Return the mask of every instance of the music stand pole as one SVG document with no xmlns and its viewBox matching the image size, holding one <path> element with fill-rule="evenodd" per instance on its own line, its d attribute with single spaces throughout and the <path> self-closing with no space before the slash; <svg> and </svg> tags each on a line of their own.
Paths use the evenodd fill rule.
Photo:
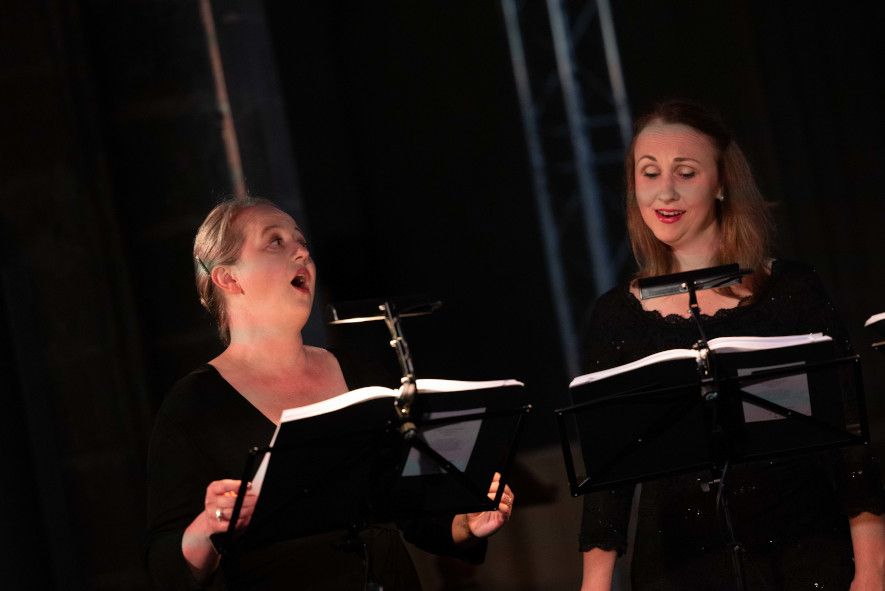
<svg viewBox="0 0 885 591">
<path fill-rule="evenodd" d="M 406 440 L 413 439 L 416 433 L 416 428 L 410 417 L 410 410 L 417 390 L 417 386 L 414 367 L 409 348 L 402 329 L 400 318 L 392 304 L 385 302 L 379 305 L 379 309 L 384 315 L 384 320 L 391 337 L 390 346 L 395 349 L 402 374 L 400 390 L 400 396 L 396 403 L 397 411 L 401 422 L 400 431 Z"/>
<path fill-rule="evenodd" d="M 714 352 L 710 350 L 701 318 L 700 308 L 697 299 L 697 289 L 694 282 L 687 282 L 686 288 L 689 296 L 689 310 L 698 330 L 700 339 L 692 347 L 699 351 L 698 364 L 698 371 L 701 382 L 701 394 L 708 408 L 708 415 L 712 418 L 710 425 L 714 448 L 718 457 L 716 463 L 721 470 L 719 478 L 712 482 L 718 482 L 716 501 L 716 505 L 722 509 L 722 518 L 728 538 L 728 544 L 731 548 L 731 556 L 735 579 L 735 586 L 738 591 L 745 591 L 742 556 L 743 548 L 735 535 L 728 500 L 726 478 L 729 466 L 728 433 L 722 426 L 721 422 L 723 407 L 726 401 L 721 397 L 716 385 L 718 376 Z"/>
<path fill-rule="evenodd" d="M 643 299 L 687 292 L 689 297 L 689 311 L 699 333 L 699 339 L 692 347 L 699 352 L 697 369 L 701 382 L 700 394 L 703 398 L 711 432 L 716 467 L 721 469 L 720 477 L 712 482 L 718 484 L 716 505 L 722 509 L 722 516 L 730 548 L 737 591 L 745 591 L 742 558 L 743 548 L 735 535 L 728 504 L 726 478 L 729 466 L 729 435 L 722 423 L 723 415 L 727 416 L 727 397 L 721 397 L 717 387 L 718 378 L 714 352 L 710 351 L 697 298 L 697 290 L 718 288 L 740 282 L 742 275 L 748 274 L 749 270 L 741 270 L 737 264 L 711 268 L 648 279 L 639 281 L 640 294 Z"/>
<path fill-rule="evenodd" d="M 388 299 L 382 301 L 368 301 L 347 303 L 328 306 L 329 324 L 339 324 L 383 320 L 388 329 L 391 338 L 389 344 L 395 350 L 402 374 L 400 381 L 400 395 L 395 404 L 400 423 L 399 432 L 404 441 L 430 458 L 445 472 L 450 474 L 464 486 L 469 489 L 475 488 L 462 472 L 453 466 L 424 441 L 418 437 L 419 433 L 411 413 L 411 408 L 417 393 L 416 373 L 410 352 L 401 323 L 401 317 L 420 316 L 430 314 L 441 306 L 442 302 L 436 300 L 422 301 L 404 308 Z M 501 481 L 506 483 L 505 478 L 509 469 L 518 436 L 522 429 L 524 418 L 531 409 L 531 405 L 525 405 L 513 413 L 520 415 L 505 469 L 501 474 Z M 496 507 L 503 495 L 503 486 L 495 496 L 494 503 L 490 508 Z M 347 313 L 347 307 L 359 309 L 359 313 Z M 482 414 L 487 416 L 491 414 L 487 412 Z"/>
</svg>

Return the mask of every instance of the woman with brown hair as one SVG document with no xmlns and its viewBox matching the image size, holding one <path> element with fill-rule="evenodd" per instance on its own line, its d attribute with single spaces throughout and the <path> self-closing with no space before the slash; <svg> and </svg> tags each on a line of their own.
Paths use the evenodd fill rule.
<svg viewBox="0 0 885 591">
<path fill-rule="evenodd" d="M 162 404 L 151 440 L 148 465 L 148 534 L 146 556 L 153 587 L 160 589 L 363 589 L 369 580 L 387 591 L 420 589 L 420 583 L 397 528 L 371 527 L 360 533 L 366 556 L 341 550 L 342 532 L 282 541 L 240 554 L 220 556 L 210 540 L 211 534 L 227 530 L 240 481 L 230 478 L 241 473 L 245 450 L 269 443 L 283 410 L 321 401 L 348 391 L 336 358 L 326 350 L 303 344 L 301 333 L 311 310 L 316 284 L 316 269 L 302 232 L 293 219 L 268 200 L 251 198 L 226 201 L 213 209 L 198 230 L 194 245 L 196 283 L 201 303 L 214 315 L 226 350 L 179 381 Z M 514 496 L 507 486 L 498 510 L 402 524 L 405 538 L 431 552 L 457 556 L 472 561 L 482 561 L 486 538 L 496 532 L 509 518 Z M 248 492 L 236 527 L 241 530 L 248 525 L 258 497 Z M 491 484 L 490 493 L 498 491 L 497 476 Z"/>
<path fill-rule="evenodd" d="M 768 336 L 824 332 L 832 337 L 839 352 L 850 352 L 848 338 L 814 270 L 804 265 L 770 258 L 772 223 L 745 157 L 720 119 L 704 108 L 684 101 L 664 102 L 636 122 L 635 136 L 626 158 L 627 224 L 640 278 L 737 262 L 754 273 L 732 288 L 697 292 L 707 337 L 736 336 Z M 876 460 L 857 447 L 729 468 L 730 500 L 736 538 L 742 542 L 745 589 L 885 589 L 885 506 Z M 633 589 L 734 589 L 731 551 L 722 534 L 716 506 L 716 485 L 701 486 L 715 479 L 709 472 L 678 475 L 642 484 L 631 571 Z M 689 314 L 687 293 L 640 301 L 635 280 L 603 295 L 597 302 L 589 323 L 586 371 L 596 371 L 627 363 L 662 350 L 692 347 L 698 332 Z M 583 562 L 583 591 L 610 589 L 616 557 L 625 553 L 633 485 L 585 495 L 580 540 Z"/>
</svg>

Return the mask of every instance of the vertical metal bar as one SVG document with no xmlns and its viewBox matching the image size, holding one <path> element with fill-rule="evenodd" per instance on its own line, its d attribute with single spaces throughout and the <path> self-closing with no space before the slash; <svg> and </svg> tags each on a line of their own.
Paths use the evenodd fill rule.
<svg viewBox="0 0 885 591">
<path fill-rule="evenodd" d="M 521 435 L 524 428 L 527 416 L 532 410 L 532 404 L 527 404 L 514 411 L 517 415 L 516 425 L 508 442 L 507 449 L 507 453 L 503 465 L 499 474 L 501 484 L 495 496 L 495 508 L 497 508 L 503 496 L 504 489 L 508 482 L 512 469 Z"/>
<path fill-rule="evenodd" d="M 224 146 L 232 192 L 236 198 L 245 198 L 247 194 L 238 142 L 229 101 L 220 52 L 210 0 L 201 0 L 199 5 L 201 18 L 206 34 L 206 41 L 215 88 L 216 98 L 216 105 L 222 120 L 222 139 Z"/>
<path fill-rule="evenodd" d="M 609 0 L 596 0 L 596 3 L 607 66 L 609 79 L 623 145 L 625 149 L 630 145 L 632 138 L 632 121 L 617 41 Z"/>
<path fill-rule="evenodd" d="M 550 289 L 559 330 L 560 340 L 567 371 L 571 377 L 579 374 L 579 349 L 559 245 L 559 234 L 554 217 L 537 120 L 523 44 L 516 0 L 501 0 L 511 58 L 519 101 L 531 170 L 532 181 L 550 282 Z"/>
<path fill-rule="evenodd" d="M 577 497 L 579 493 L 575 466 L 571 448 L 571 444 L 566 423 L 565 415 L 567 411 L 561 409 L 555 411 L 560 437 L 561 448 L 563 453 L 564 460 L 571 497 Z"/>
<path fill-rule="evenodd" d="M 611 288 L 616 280 L 606 229 L 605 212 L 601 189 L 596 173 L 596 159 L 586 126 L 585 111 L 581 92 L 575 76 L 574 50 L 562 0 L 546 0 L 556 61 L 574 155 L 574 171 L 577 182 L 590 259 L 592 264 L 595 289 L 597 296 Z"/>
</svg>

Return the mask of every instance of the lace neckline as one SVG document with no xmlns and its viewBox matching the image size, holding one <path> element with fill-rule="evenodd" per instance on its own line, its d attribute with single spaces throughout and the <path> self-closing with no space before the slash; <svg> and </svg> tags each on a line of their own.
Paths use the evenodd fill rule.
<svg viewBox="0 0 885 591">
<path fill-rule="evenodd" d="M 675 313 L 665 315 L 657 310 L 648 310 L 643 307 L 639 299 L 632 293 L 628 283 L 622 291 L 622 294 L 631 309 L 645 317 L 669 324 L 684 324 L 693 323 L 692 316 L 685 316 Z M 729 308 L 721 308 L 711 315 L 701 312 L 701 318 L 707 321 L 717 321 L 737 315 L 742 314 L 753 306 L 758 299 L 752 299 L 745 303 L 739 303 L 737 306 Z"/>
<path fill-rule="evenodd" d="M 769 279 L 763 285 L 758 295 L 750 298 L 742 299 L 737 306 L 730 308 L 721 308 L 711 315 L 701 312 L 701 318 L 708 322 L 717 322 L 728 318 L 737 317 L 754 308 L 755 304 L 766 297 L 772 285 L 779 275 L 779 260 L 774 258 L 771 262 L 771 269 Z M 621 290 L 621 294 L 626 301 L 629 308 L 648 319 L 674 325 L 681 325 L 693 322 L 692 316 L 683 316 L 676 313 L 665 315 L 656 310 L 648 310 L 643 307 L 640 300 L 630 290 L 629 281 Z"/>
</svg>

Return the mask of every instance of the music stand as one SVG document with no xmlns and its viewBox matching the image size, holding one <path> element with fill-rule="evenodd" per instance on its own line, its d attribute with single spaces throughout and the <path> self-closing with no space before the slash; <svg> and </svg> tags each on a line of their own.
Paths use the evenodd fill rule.
<svg viewBox="0 0 885 591">
<path fill-rule="evenodd" d="M 858 356 L 834 359 L 821 345 L 816 348 L 811 364 L 804 357 L 811 349 L 780 349 L 778 359 L 791 367 L 775 367 L 762 355 L 743 353 L 718 355 L 708 347 L 695 291 L 737 283 L 746 272 L 734 264 L 639 281 L 640 295 L 644 298 L 688 292 L 691 312 L 700 336 L 694 346 L 696 357 L 648 366 L 647 371 L 604 380 L 592 400 L 556 410 L 567 473 L 573 497 L 621 483 L 639 482 L 677 473 L 709 468 L 720 471 L 721 477 L 711 482 L 719 485 L 716 503 L 721 506 L 738 589 L 744 589 L 741 543 L 735 538 L 729 511 L 725 477 L 730 464 L 814 451 L 838 446 L 869 443 L 869 439 Z M 582 434 L 585 462 L 590 473 L 588 433 L 605 430 L 607 437 L 616 437 L 618 432 L 624 432 L 624 446 L 603 461 L 602 474 L 609 470 L 609 477 L 593 480 L 590 476 L 578 482 L 568 434 L 567 415 L 578 419 L 584 414 Z M 811 402 L 824 407 L 829 420 L 807 415 L 753 393 L 753 389 L 764 383 L 799 375 L 817 377 L 809 382 Z M 840 400 L 834 409 L 830 388 L 841 386 L 834 374 L 840 367 L 851 370 L 860 416 L 861 436 L 845 431 Z M 772 430 L 763 425 L 747 425 L 745 418 L 747 404 L 787 420 Z M 790 423 L 791 441 L 777 449 L 777 432 Z M 650 405 L 644 417 L 635 412 L 639 404 Z M 621 465 L 631 461 L 635 464 L 632 472 Z M 747 368 L 767 368 L 749 373 L 741 373 Z M 624 424 L 624 415 L 639 425 Z M 642 455 L 652 448 L 661 453 Z"/>
<path fill-rule="evenodd" d="M 532 405 L 518 405 L 512 382 L 473 390 L 438 393 L 424 392 L 419 385 L 399 318 L 427 314 L 439 307 L 439 302 L 422 303 L 400 311 L 389 300 L 329 306 L 330 324 L 384 320 L 403 373 L 397 399 L 375 399 L 306 420 L 282 424 L 272 446 L 250 450 L 227 533 L 213 535 L 213 541 L 222 553 L 237 543 L 238 549 L 255 547 L 278 540 L 343 529 L 349 532 L 342 547 L 365 554 L 358 533 L 372 524 L 437 515 L 497 509 L 511 470 L 521 430 Z M 236 536 L 234 526 L 240 514 L 243 499 L 258 462 L 268 453 L 274 455 L 250 525 L 242 535 Z M 432 432 L 452 426 L 472 425 L 475 430 L 473 443 L 455 459 L 433 446 Z M 487 498 L 488 477 L 495 469 L 500 472 L 500 485 L 494 499 Z M 498 419 L 509 421 L 508 429 L 493 422 Z"/>
</svg>

